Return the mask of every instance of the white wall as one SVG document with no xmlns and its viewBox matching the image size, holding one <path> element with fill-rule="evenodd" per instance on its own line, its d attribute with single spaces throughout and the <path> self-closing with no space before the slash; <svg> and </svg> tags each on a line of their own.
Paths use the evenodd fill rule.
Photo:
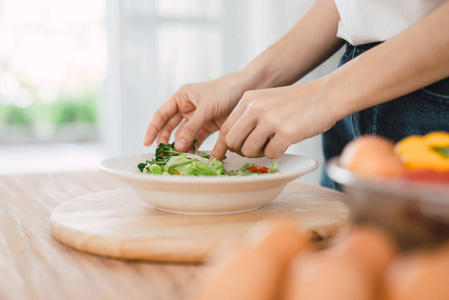
<svg viewBox="0 0 449 300">
<path fill-rule="evenodd" d="M 157 17 L 154 12 L 157 1 L 121 0 L 109 0 L 108 7 L 109 49 L 108 94 L 103 105 L 104 116 L 103 121 L 103 135 L 109 156 L 148 152 L 154 150 L 154 146 L 149 149 L 142 146 L 143 134 L 155 111 L 181 84 L 210 79 L 242 68 L 257 55 L 281 36 L 298 20 L 309 4 L 311 0 L 216 0 L 219 9 L 217 14 L 212 14 L 191 18 L 174 18 L 162 19 Z M 320 137 L 316 137 L 292 146 L 288 152 L 307 156 L 316 159 L 321 165 L 322 157 Z M 336 68 L 340 53 L 330 59 L 301 81 L 308 81 L 323 75 Z M 302 180 L 312 184 L 319 184 L 320 169 L 306 176 Z M 206 141 L 202 149 L 211 149 L 217 137 L 216 133 Z"/>
</svg>

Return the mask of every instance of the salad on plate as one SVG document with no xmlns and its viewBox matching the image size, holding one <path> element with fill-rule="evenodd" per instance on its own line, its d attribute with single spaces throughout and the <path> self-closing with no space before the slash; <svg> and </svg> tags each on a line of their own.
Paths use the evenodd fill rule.
<svg viewBox="0 0 449 300">
<path fill-rule="evenodd" d="M 276 161 L 271 161 L 272 167 L 258 166 L 253 163 L 247 163 L 235 171 L 231 170 L 227 171 L 224 167 L 222 162 L 215 158 L 210 161 L 210 155 L 204 152 L 198 153 L 198 143 L 195 139 L 193 149 L 193 153 L 179 152 L 174 147 L 174 143 L 168 144 L 160 143 L 156 150 L 154 158 L 138 164 L 139 170 L 144 173 L 165 175 L 200 176 L 243 176 L 257 174 L 274 173 L 279 172 Z"/>
</svg>

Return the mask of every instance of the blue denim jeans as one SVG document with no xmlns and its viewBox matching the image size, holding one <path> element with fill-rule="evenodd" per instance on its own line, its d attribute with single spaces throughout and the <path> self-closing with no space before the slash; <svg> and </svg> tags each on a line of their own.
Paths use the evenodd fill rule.
<svg viewBox="0 0 449 300">
<path fill-rule="evenodd" d="M 341 188 L 327 176 L 326 169 L 326 161 L 331 158 L 340 154 L 347 143 L 356 137 L 366 134 L 374 134 L 386 137 L 394 142 L 396 142 L 410 135 L 422 135 L 434 131 L 444 131 L 449 132 L 449 77 L 440 81 L 406 95 L 379 105 L 374 106 L 353 114 L 339 121 L 329 130 L 322 135 L 324 157 L 325 161 L 322 174 L 321 183 L 324 186 L 339 190 Z M 340 66 L 375 46 L 379 43 L 374 43 L 360 46 L 346 45 L 346 50 L 340 61 Z"/>
</svg>

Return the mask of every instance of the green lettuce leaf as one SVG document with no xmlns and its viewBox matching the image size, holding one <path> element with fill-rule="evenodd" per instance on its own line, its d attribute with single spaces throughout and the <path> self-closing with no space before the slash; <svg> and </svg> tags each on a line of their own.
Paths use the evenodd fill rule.
<svg viewBox="0 0 449 300">
<path fill-rule="evenodd" d="M 171 157 L 164 167 L 163 171 L 166 172 L 167 172 L 172 175 L 177 174 L 179 174 L 178 173 L 176 169 L 182 165 L 191 163 L 194 160 L 187 158 L 185 154 L 180 154 L 182 155 Z"/>
<path fill-rule="evenodd" d="M 268 171 L 266 172 L 270 173 L 274 173 L 279 172 L 278 167 L 278 165 L 276 161 L 271 161 L 272 167 L 268 169 Z"/>
<path fill-rule="evenodd" d="M 181 165 L 179 167 L 175 167 L 179 174 L 187 176 L 215 176 L 226 175 L 228 174 L 224 168 L 222 162 L 214 158 L 210 163 L 206 163 L 193 159 L 190 163 Z"/>
</svg>

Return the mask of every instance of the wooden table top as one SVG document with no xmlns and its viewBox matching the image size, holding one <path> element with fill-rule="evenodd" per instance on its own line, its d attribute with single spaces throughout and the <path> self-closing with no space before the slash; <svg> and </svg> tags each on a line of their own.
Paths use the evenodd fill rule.
<svg viewBox="0 0 449 300">
<path fill-rule="evenodd" d="M 203 272 L 209 266 L 196 264 L 185 264 L 127 261 L 97 256 L 78 251 L 61 244 L 52 237 L 50 230 L 50 214 L 58 205 L 73 198 L 92 193 L 125 187 L 125 184 L 98 171 L 77 172 L 0 176 L 0 275 L 0 300 L 41 299 L 188 299 L 200 285 Z M 296 181 L 287 185 L 286 189 L 306 189 L 308 193 L 343 200 L 343 194 L 326 189 L 307 185 Z"/>
</svg>

